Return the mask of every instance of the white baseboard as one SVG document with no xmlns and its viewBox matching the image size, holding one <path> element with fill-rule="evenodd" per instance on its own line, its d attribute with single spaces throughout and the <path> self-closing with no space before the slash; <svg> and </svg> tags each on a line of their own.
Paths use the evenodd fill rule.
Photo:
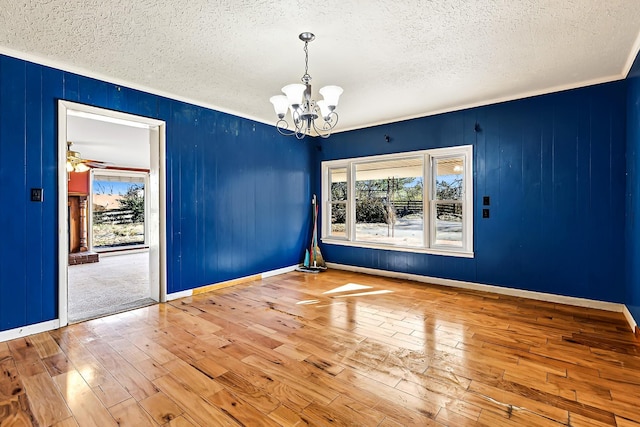
<svg viewBox="0 0 640 427">
<path fill-rule="evenodd" d="M 263 279 L 287 273 L 295 270 L 298 266 L 296 263 L 296 265 L 268 271 L 254 275 L 240 277 L 226 281 L 221 282 L 213 283 L 200 287 L 168 294 L 166 300 L 169 301 L 186 297 L 192 296 L 197 289 L 206 288 L 212 287 L 216 285 L 223 284 L 226 282 L 234 282 L 234 284 L 239 284 L 245 282 L 251 281 L 256 279 L 256 275 Z"/>
<path fill-rule="evenodd" d="M 336 269 L 415 281 L 419 282 L 488 292 L 576 306 L 623 313 L 632 331 L 635 331 L 637 324 L 625 304 L 614 303 L 575 297 L 571 297 L 553 294 L 483 284 L 404 273 L 332 263 L 327 263 L 328 267 Z M 59 328 L 60 324 L 59 319 L 25 326 L 0 332 L 0 342 L 6 341 Z M 262 279 L 294 271 L 299 265 L 295 265 L 261 273 Z M 167 294 L 167 301 L 193 296 L 193 289 Z M 249 278 L 253 276 L 245 276 Z"/>
<path fill-rule="evenodd" d="M 53 320 L 35 324 L 25 326 L 9 330 L 0 331 L 0 342 L 8 341 L 11 340 L 55 329 L 59 327 L 60 323 L 58 319 Z"/>
<path fill-rule="evenodd" d="M 181 291 L 173 293 L 170 293 L 166 295 L 166 300 L 167 302 L 173 300 L 192 296 L 193 292 L 192 288 L 187 290 Z"/>
<path fill-rule="evenodd" d="M 633 332 L 634 331 L 635 333 L 635 329 L 637 325 L 636 321 L 631 313 L 625 305 L 623 311 L 622 311 L 630 326 Z"/>
<path fill-rule="evenodd" d="M 615 312 L 620 312 L 624 314 L 632 331 L 635 331 L 636 323 L 628 309 L 624 304 L 608 302 L 576 297 L 572 297 L 554 294 L 510 288 L 493 285 L 482 284 L 470 282 L 404 273 L 361 267 L 332 263 L 327 263 L 327 266 L 331 268 L 362 273 L 401 279 L 446 286 L 494 293 L 543 301 L 588 308 L 592 308 Z"/>
<path fill-rule="evenodd" d="M 25 326 L 5 331 L 0 331 L 0 342 L 7 341 L 38 333 L 56 329 L 60 327 L 60 322 L 58 318 L 54 320 Z M 271 277 L 293 271 L 298 267 L 297 263 L 296 265 L 268 271 L 255 275 L 247 276 L 236 279 L 234 281 L 242 282 L 244 278 L 249 281 L 256 276 L 263 278 Z M 169 301 L 185 297 L 189 297 L 193 295 L 194 289 L 190 289 L 186 290 L 167 294 L 166 301 Z"/>
<path fill-rule="evenodd" d="M 265 272 L 261 274 L 262 278 L 266 278 L 270 277 L 287 273 L 295 270 L 299 265 L 297 264 L 295 265 Z"/>
</svg>

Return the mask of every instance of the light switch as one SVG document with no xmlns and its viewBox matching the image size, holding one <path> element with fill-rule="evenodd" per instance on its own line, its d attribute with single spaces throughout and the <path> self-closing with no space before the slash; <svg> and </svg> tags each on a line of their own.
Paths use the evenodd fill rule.
<svg viewBox="0 0 640 427">
<path fill-rule="evenodd" d="M 31 201 L 36 202 L 43 202 L 43 189 L 41 188 L 32 188 L 31 191 Z"/>
</svg>

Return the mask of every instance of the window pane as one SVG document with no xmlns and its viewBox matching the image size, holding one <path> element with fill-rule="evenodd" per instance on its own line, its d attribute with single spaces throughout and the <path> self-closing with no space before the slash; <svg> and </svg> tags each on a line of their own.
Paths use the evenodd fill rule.
<svg viewBox="0 0 640 427">
<path fill-rule="evenodd" d="M 96 175 L 93 182 L 92 206 L 93 210 L 92 242 L 94 248 L 99 249 L 145 244 L 144 211 L 145 207 L 144 196 L 145 198 L 144 177 L 112 176 Z"/>
<path fill-rule="evenodd" d="M 329 173 L 330 175 L 329 179 L 330 181 L 330 201 L 347 201 L 347 168 L 336 168 L 334 169 L 330 169 Z"/>
<path fill-rule="evenodd" d="M 423 156 L 357 164 L 355 181 L 356 195 L 356 240 L 363 241 L 408 246 L 422 246 L 424 225 L 423 212 Z"/>
<path fill-rule="evenodd" d="M 436 215 L 435 226 L 435 245 L 445 245 L 449 246 L 462 247 L 462 226 L 463 214 L 462 203 L 451 203 L 435 202 Z"/>
<path fill-rule="evenodd" d="M 435 200 L 462 200 L 464 172 L 464 161 L 462 157 L 455 158 L 435 159 Z"/>
<path fill-rule="evenodd" d="M 331 226 L 330 235 L 337 237 L 346 237 L 346 203 L 330 203 L 331 215 Z"/>
</svg>

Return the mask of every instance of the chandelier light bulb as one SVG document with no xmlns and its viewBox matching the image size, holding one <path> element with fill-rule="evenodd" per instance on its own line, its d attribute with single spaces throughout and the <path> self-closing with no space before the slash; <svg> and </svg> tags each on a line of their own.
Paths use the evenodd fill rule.
<svg viewBox="0 0 640 427">
<path fill-rule="evenodd" d="M 290 84 L 283 87 L 282 91 L 286 96 L 290 105 L 296 109 L 301 103 L 306 86 L 298 83 L 299 84 Z"/>
<path fill-rule="evenodd" d="M 319 92 L 323 97 L 329 108 L 333 111 L 338 104 L 339 98 L 343 91 L 341 87 L 333 85 L 329 85 L 331 86 L 326 86 L 320 89 Z"/>
<path fill-rule="evenodd" d="M 328 118 L 332 111 L 331 107 L 327 104 L 326 100 L 321 100 L 316 102 L 316 104 L 319 108 L 321 113 L 322 118 Z"/>
<path fill-rule="evenodd" d="M 285 116 L 289 107 L 289 102 L 287 96 L 282 95 L 271 96 L 270 101 L 274 107 L 275 112 L 279 119 L 283 119 Z"/>
</svg>

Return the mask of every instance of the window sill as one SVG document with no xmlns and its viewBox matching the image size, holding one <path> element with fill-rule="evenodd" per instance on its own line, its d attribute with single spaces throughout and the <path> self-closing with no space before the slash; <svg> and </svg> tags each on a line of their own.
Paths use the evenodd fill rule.
<svg viewBox="0 0 640 427">
<path fill-rule="evenodd" d="M 470 252 L 459 250 L 453 250 L 430 248 L 411 247 L 387 245 L 360 241 L 356 242 L 345 240 L 330 238 L 322 238 L 321 240 L 323 244 L 339 245 L 361 248 L 374 249 L 425 254 L 447 256 L 467 258 L 474 258 L 474 252 Z"/>
</svg>

